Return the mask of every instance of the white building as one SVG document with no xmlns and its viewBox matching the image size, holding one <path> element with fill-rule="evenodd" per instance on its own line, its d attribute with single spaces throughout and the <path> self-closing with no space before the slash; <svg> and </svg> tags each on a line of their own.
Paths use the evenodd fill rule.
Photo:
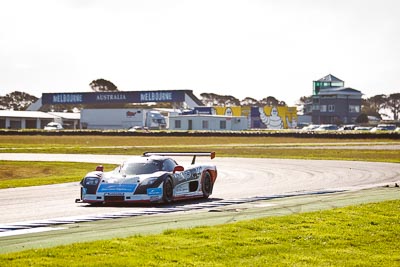
<svg viewBox="0 0 400 267">
<path fill-rule="evenodd" d="M 36 129 L 41 129 L 49 122 L 54 121 L 55 116 L 53 115 L 38 111 L 20 111 L 4 110 L 0 110 L 0 128 L 13 129 L 23 129 L 27 128 Z"/>
<path fill-rule="evenodd" d="M 4 110 L 0 110 L 0 129 L 42 129 L 50 122 L 56 121 L 62 124 L 68 123 L 71 124 L 71 127 L 65 127 L 74 129 L 74 125 L 75 126 L 79 125 L 80 113 L 63 113 L 59 112 L 55 113 L 49 113 L 37 111 L 22 111 Z"/>
<path fill-rule="evenodd" d="M 226 130 L 237 131 L 244 130 L 248 129 L 248 119 L 244 116 L 230 116 L 208 115 L 204 115 L 197 114 L 193 115 L 187 115 L 169 116 L 167 128 L 171 130 Z"/>
</svg>

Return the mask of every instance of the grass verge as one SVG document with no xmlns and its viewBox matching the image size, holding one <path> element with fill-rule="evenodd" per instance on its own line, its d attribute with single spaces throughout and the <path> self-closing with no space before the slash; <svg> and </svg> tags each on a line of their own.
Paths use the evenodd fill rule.
<svg viewBox="0 0 400 267">
<path fill-rule="evenodd" d="M 17 152 L 34 153 L 38 153 L 85 154 L 124 155 L 140 155 L 147 151 L 174 151 L 178 152 L 199 151 L 215 151 L 218 157 L 232 157 L 265 158 L 298 159 L 343 160 L 369 161 L 380 162 L 387 162 L 400 163 L 400 150 L 389 150 L 337 149 L 318 149 L 296 148 L 283 148 L 259 147 L 249 146 L 245 147 L 231 146 L 226 147 L 216 146 L 203 146 L 177 147 L 167 147 L 163 146 L 120 148 L 111 147 L 98 149 L 94 148 L 52 148 L 51 152 L 45 149 L 34 149 L 36 150 L 27 149 L 21 150 Z M 7 152 L 16 152 L 11 150 Z"/>
<path fill-rule="evenodd" d="M 400 152 L 396 150 L 375 149 L 371 150 L 365 149 L 372 144 L 400 144 L 399 142 L 391 140 L 382 140 L 366 139 L 362 140 L 344 139 L 328 139 L 316 138 L 310 139 L 286 137 L 193 137 L 185 138 L 179 137 L 111 136 L 0 136 L 0 153 L 32 153 L 101 154 L 139 155 L 146 151 L 196 151 L 213 150 L 220 156 L 237 157 L 277 158 L 298 159 L 329 159 L 390 162 L 400 162 Z M 350 148 L 354 145 L 354 149 L 334 149 L 338 144 Z M 331 148 L 326 149 L 327 145 Z"/>
<path fill-rule="evenodd" d="M 209 227 L 197 227 L 190 229 L 168 230 L 162 234 L 145 236 L 134 236 L 127 238 L 119 238 L 103 241 L 80 243 L 46 249 L 37 249 L 14 253 L 0 255 L 0 266 L 168 266 L 358 266 L 399 266 L 400 262 L 398 235 L 400 231 L 400 200 L 395 200 L 323 211 L 245 221 Z"/>
<path fill-rule="evenodd" d="M 55 162 L 38 162 L 0 161 L 0 189 L 17 187 L 34 186 L 38 185 L 55 184 L 69 182 L 79 182 L 87 172 L 95 169 L 96 164 L 92 163 Z M 110 170 L 116 165 L 108 164 L 104 164 L 106 169 Z"/>
<path fill-rule="evenodd" d="M 386 162 L 400 163 L 400 150 L 368 149 L 369 145 L 399 145 L 400 143 L 392 140 L 359 139 L 331 139 L 315 138 L 309 139 L 289 137 L 196 137 L 184 138 L 180 137 L 128 136 L 0 136 L 0 153 L 36 153 L 83 154 L 141 155 L 145 151 L 215 151 L 219 157 L 243 157 L 266 158 L 305 159 L 348 160 Z"/>
</svg>

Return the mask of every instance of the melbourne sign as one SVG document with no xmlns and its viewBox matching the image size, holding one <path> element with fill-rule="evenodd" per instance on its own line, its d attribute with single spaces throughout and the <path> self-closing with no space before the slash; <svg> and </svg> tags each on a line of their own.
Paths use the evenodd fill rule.
<svg viewBox="0 0 400 267">
<path fill-rule="evenodd" d="M 192 92 L 189 90 L 170 90 L 166 91 L 130 91 L 108 92 L 94 92 L 72 93 L 42 93 L 42 104 L 49 104 L 53 105 L 58 104 L 85 104 L 108 103 L 134 103 L 157 102 L 184 102 L 186 92 Z"/>
</svg>

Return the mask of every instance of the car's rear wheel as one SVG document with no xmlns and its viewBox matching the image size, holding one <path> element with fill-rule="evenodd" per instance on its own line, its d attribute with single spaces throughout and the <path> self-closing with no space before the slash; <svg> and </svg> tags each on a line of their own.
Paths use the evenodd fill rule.
<svg viewBox="0 0 400 267">
<path fill-rule="evenodd" d="M 173 185 L 172 180 L 169 176 L 164 182 L 163 187 L 163 202 L 166 203 L 171 203 L 173 200 Z"/>
<path fill-rule="evenodd" d="M 204 198 L 208 198 L 212 193 L 213 186 L 210 173 L 208 172 L 206 172 L 202 181 L 202 188 L 203 196 Z"/>
</svg>

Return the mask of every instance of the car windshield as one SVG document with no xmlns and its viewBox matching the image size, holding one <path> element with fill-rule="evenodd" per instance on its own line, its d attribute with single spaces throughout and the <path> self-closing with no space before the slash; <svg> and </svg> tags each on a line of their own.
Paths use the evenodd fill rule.
<svg viewBox="0 0 400 267">
<path fill-rule="evenodd" d="M 122 170 L 128 175 L 129 175 L 150 174 L 161 170 L 161 165 L 159 162 L 155 161 L 149 161 L 151 162 L 141 163 L 129 163 L 122 166 Z"/>
</svg>

